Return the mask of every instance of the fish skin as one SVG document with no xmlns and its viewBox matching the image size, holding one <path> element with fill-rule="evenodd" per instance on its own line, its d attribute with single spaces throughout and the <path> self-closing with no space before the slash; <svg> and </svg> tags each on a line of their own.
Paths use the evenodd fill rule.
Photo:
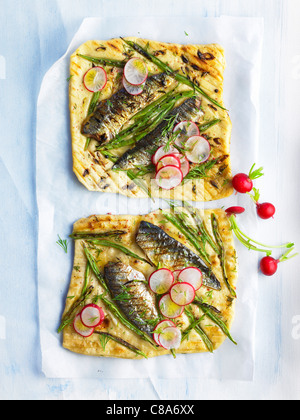
<svg viewBox="0 0 300 420">
<path fill-rule="evenodd" d="M 144 275 L 130 266 L 126 265 L 121 262 L 111 262 L 104 267 L 104 274 L 108 287 L 115 302 L 127 318 L 141 330 L 147 334 L 152 338 L 153 331 L 155 327 L 155 324 L 159 322 L 159 316 L 156 307 L 154 296 L 150 291 L 146 282 Z M 125 292 L 126 295 L 127 293 L 130 300 L 119 300 L 115 298 Z M 147 320 L 152 322 L 151 326 L 146 322 Z"/>
<path fill-rule="evenodd" d="M 112 168 L 114 170 L 126 170 L 138 168 L 142 166 L 149 166 L 151 163 L 151 159 L 153 155 L 158 148 L 167 144 L 170 134 L 171 133 L 166 133 L 163 137 L 162 133 L 168 124 L 167 120 L 160 122 L 156 129 L 137 142 L 135 146 L 124 153 L 117 161 Z M 199 121 L 203 115 L 203 111 L 199 107 L 199 98 L 193 97 L 185 100 L 182 104 L 171 111 L 168 118 L 178 114 L 174 122 L 174 126 L 178 123 L 185 120 L 197 122 Z"/>
<path fill-rule="evenodd" d="M 198 267 L 202 272 L 203 276 L 203 284 L 207 287 L 217 290 L 221 290 L 221 284 L 208 266 L 204 263 L 202 259 L 191 250 L 170 236 L 163 230 L 157 226 L 145 221 L 141 221 L 139 229 L 136 238 L 136 242 L 145 253 L 151 262 L 157 266 L 159 262 L 164 268 L 167 268 L 173 271 L 182 269 L 188 266 Z"/>
<path fill-rule="evenodd" d="M 161 73 L 150 77 L 149 77 L 146 82 L 143 92 L 139 95 L 130 95 L 123 87 L 108 99 L 100 102 L 95 111 L 84 120 L 81 132 L 83 135 L 96 140 L 101 144 L 105 144 L 114 138 L 119 133 L 126 122 L 138 112 L 157 99 L 174 83 L 174 79 L 165 73 Z"/>
</svg>

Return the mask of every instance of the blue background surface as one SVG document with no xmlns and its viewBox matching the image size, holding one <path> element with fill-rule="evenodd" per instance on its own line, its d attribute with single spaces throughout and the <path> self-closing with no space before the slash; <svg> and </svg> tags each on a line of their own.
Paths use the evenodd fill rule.
<svg viewBox="0 0 300 420">
<path fill-rule="evenodd" d="M 261 99 L 262 107 L 261 132 L 273 138 L 267 149 L 262 136 L 262 163 L 266 170 L 265 187 L 269 200 L 278 200 L 278 215 L 283 221 L 279 230 L 269 225 L 268 243 L 273 238 L 277 242 L 299 236 L 299 188 L 292 190 L 288 172 L 299 176 L 299 123 L 295 117 L 298 104 L 295 99 L 299 92 L 299 43 L 295 43 L 299 31 L 296 19 L 300 10 L 296 1 L 264 0 L 184 0 L 150 0 L 146 1 L 122 0 L 0 0 L 0 110 L 1 143 L 0 154 L 0 219 L 1 237 L 0 260 L 0 399 L 7 399 L 153 399 L 225 399 L 296 398 L 300 397 L 299 370 L 299 338 L 293 329 L 297 322 L 299 288 L 297 281 L 296 269 L 298 262 L 285 267 L 271 284 L 264 279 L 258 305 L 256 373 L 254 383 L 204 381 L 188 380 L 175 384 L 170 381 L 104 380 L 52 380 L 45 378 L 41 372 L 41 359 L 39 341 L 36 256 L 37 248 L 37 211 L 35 191 L 35 146 L 37 97 L 44 74 L 65 52 L 74 34 L 85 17 L 98 16 L 107 17 L 135 15 L 188 16 L 219 16 L 223 14 L 235 16 L 261 16 L 265 18 L 266 33 L 265 40 L 263 85 Z M 290 138 L 293 147 L 287 149 L 286 142 Z M 285 62 L 287 66 L 283 78 L 282 67 Z M 283 54 L 283 62 L 279 62 L 279 53 Z M 293 284 L 284 288 L 283 281 Z"/>
</svg>

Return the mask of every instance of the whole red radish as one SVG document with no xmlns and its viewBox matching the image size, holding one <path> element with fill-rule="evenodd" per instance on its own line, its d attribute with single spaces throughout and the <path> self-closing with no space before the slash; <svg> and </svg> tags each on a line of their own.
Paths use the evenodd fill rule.
<svg viewBox="0 0 300 420">
<path fill-rule="evenodd" d="M 260 263 L 260 268 L 262 272 L 265 276 L 272 276 L 277 272 L 279 260 L 275 260 L 273 257 L 267 256 L 263 258 Z"/>
<path fill-rule="evenodd" d="M 259 217 L 266 220 L 272 218 L 274 215 L 276 211 L 276 210 L 273 204 L 269 203 L 261 203 L 263 204 L 256 203 L 257 207 L 257 213 Z"/>
<path fill-rule="evenodd" d="M 231 207 L 227 209 L 226 210 L 227 215 L 229 216 L 234 215 L 241 214 L 245 212 L 245 208 L 237 206 L 232 206 L 234 207 Z"/>
<path fill-rule="evenodd" d="M 234 176 L 232 182 L 233 188 L 238 192 L 244 194 L 252 191 L 253 187 L 253 180 L 258 178 L 264 175 L 262 172 L 263 168 L 262 167 L 256 170 L 254 170 L 255 164 L 251 167 L 249 174 L 248 175 L 244 173 L 240 173 Z"/>
<path fill-rule="evenodd" d="M 254 188 L 253 189 L 254 193 L 253 195 L 249 194 L 251 198 L 255 203 L 257 208 L 257 213 L 260 218 L 265 220 L 269 219 L 273 217 L 276 211 L 275 206 L 272 204 L 267 202 L 263 203 L 259 203 L 260 194 L 258 189 Z"/>
<path fill-rule="evenodd" d="M 284 261 L 286 261 L 298 255 L 298 253 L 291 256 L 288 255 L 295 249 L 293 248 L 292 248 L 284 254 L 281 258 L 277 260 L 270 256 L 267 256 L 262 259 L 260 263 L 260 268 L 262 273 L 266 276 L 272 276 L 277 272 L 278 268 L 278 264 Z"/>
</svg>

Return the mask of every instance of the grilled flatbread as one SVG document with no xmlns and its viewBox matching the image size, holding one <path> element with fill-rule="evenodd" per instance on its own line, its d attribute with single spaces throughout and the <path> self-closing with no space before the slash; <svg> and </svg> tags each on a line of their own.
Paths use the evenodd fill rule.
<svg viewBox="0 0 300 420">
<path fill-rule="evenodd" d="M 151 196 L 193 201 L 209 201 L 223 198 L 232 194 L 230 157 L 231 121 L 223 103 L 223 75 L 225 67 L 224 50 L 218 45 L 182 45 L 135 38 L 126 38 L 146 48 L 152 54 L 170 66 L 173 70 L 187 77 L 204 90 L 213 100 L 218 102 L 222 107 L 218 107 L 204 96 L 198 94 L 203 112 L 198 123 L 200 127 L 215 120 L 221 120 L 201 133 L 208 140 L 211 146 L 211 153 L 209 161 L 213 161 L 213 165 L 204 164 L 200 170 L 172 191 L 161 190 L 153 179 L 156 174 L 139 174 L 138 179 L 134 179 L 125 171 L 112 170 L 114 163 L 111 161 L 117 159 L 135 145 L 126 146 L 111 150 L 107 153 L 99 150 L 99 141 L 94 138 L 88 140 L 88 134 L 83 134 L 83 126 L 88 116 L 93 94 L 86 89 L 83 83 L 84 74 L 94 65 L 102 65 L 107 72 L 108 80 L 106 87 L 102 90 L 98 100 L 102 115 L 110 103 L 106 100 L 115 100 L 115 95 L 122 87 L 122 70 L 115 67 L 92 63 L 81 56 L 127 61 L 130 56 L 140 56 L 137 52 L 130 50 L 122 39 L 112 39 L 108 41 L 89 41 L 78 48 L 71 57 L 70 73 L 71 77 L 69 90 L 73 163 L 73 169 L 79 181 L 90 191 L 110 192 L 123 194 L 129 197 L 141 198 Z M 175 86 L 167 81 L 163 90 L 167 93 L 174 88 L 176 93 L 192 89 L 186 85 L 175 82 Z M 153 63 L 147 61 L 148 70 L 152 77 L 161 73 L 161 69 L 157 68 Z M 125 129 L 133 123 L 130 118 L 121 128 Z M 179 99 L 174 108 L 182 105 L 184 99 Z M 153 100 L 157 99 L 161 89 L 156 89 L 157 94 L 153 96 Z M 148 139 L 149 144 L 152 138 L 150 133 Z"/>
<path fill-rule="evenodd" d="M 157 261 L 161 262 L 160 267 L 166 267 L 174 270 L 185 264 L 185 258 L 189 258 L 193 265 L 201 266 L 203 258 L 182 232 L 166 219 L 168 215 L 173 215 L 170 211 L 157 211 L 145 216 L 93 216 L 77 221 L 74 226 L 73 234 L 75 238 L 75 251 L 73 271 L 62 322 L 63 330 L 63 346 L 70 351 L 86 355 L 131 359 L 146 356 L 147 358 L 169 354 L 171 352 L 151 343 L 153 330 L 158 321 L 156 318 L 159 311 L 156 304 L 156 297 L 150 290 L 147 283 L 150 276 L 157 268 Z M 223 266 L 218 255 L 208 243 L 203 246 L 210 262 L 209 271 L 203 267 L 204 280 L 203 286 L 195 293 L 204 306 L 200 307 L 193 304 L 188 307 L 196 320 L 201 318 L 199 325 L 201 334 L 193 328 L 175 353 L 196 353 L 216 350 L 226 340 L 226 335 L 233 340 L 229 332 L 234 319 L 235 291 L 237 280 L 237 264 L 233 238 L 228 218 L 222 209 L 199 211 L 197 220 L 201 219 L 210 237 L 215 241 L 212 224 L 212 215 L 214 215 L 221 241 L 224 254 Z M 80 336 L 73 328 L 73 320 L 83 306 L 94 302 L 102 308 L 105 314 L 104 322 L 96 328 L 94 334 L 87 338 Z M 146 337 L 139 335 L 120 320 L 110 306 L 109 301 L 116 305 L 123 317 L 132 322 Z M 127 289 L 130 296 L 122 300 L 118 280 L 124 277 L 136 280 L 130 283 L 133 288 Z M 173 320 L 183 334 L 189 328 L 191 321 L 184 312 L 180 317 Z M 90 253 L 96 266 L 87 270 L 88 261 L 85 248 Z M 82 303 L 82 293 L 84 288 L 91 292 Z M 101 245 L 99 239 L 115 243 L 115 246 Z M 129 255 L 121 250 L 119 246 L 123 246 L 133 254 Z M 190 214 L 184 209 L 179 209 L 178 214 Z M 125 342 L 125 346 L 122 342 L 111 339 L 106 334 Z M 142 354 L 134 352 L 129 346 L 139 350 Z M 192 227 L 196 219 L 189 219 Z M 109 290 L 103 286 L 103 279 Z M 108 300 L 102 301 L 103 295 Z M 227 283 L 224 281 L 226 272 Z"/>
</svg>

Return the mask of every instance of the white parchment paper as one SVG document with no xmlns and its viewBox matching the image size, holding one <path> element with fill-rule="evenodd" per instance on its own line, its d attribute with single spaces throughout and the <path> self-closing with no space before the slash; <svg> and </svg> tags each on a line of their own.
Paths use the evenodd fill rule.
<svg viewBox="0 0 300 420">
<path fill-rule="evenodd" d="M 232 160 L 233 172 L 248 171 L 256 159 L 258 140 L 259 94 L 260 69 L 263 33 L 263 20 L 254 18 L 198 18 L 150 17 L 138 18 L 125 17 L 110 19 L 92 18 L 84 20 L 64 56 L 51 67 L 43 81 L 38 102 L 37 131 L 37 196 L 39 212 L 38 276 L 42 370 L 48 378 L 148 378 L 152 379 L 183 378 L 206 378 L 249 381 L 253 379 L 256 301 L 257 291 L 257 255 L 250 253 L 236 241 L 239 260 L 239 280 L 237 292 L 236 317 L 231 334 L 238 343 L 237 347 L 228 340 L 213 354 L 178 355 L 176 360 L 169 356 L 146 360 L 123 360 L 104 358 L 94 358 L 71 353 L 62 347 L 62 337 L 56 332 L 59 325 L 69 285 L 73 261 L 73 246 L 70 240 L 67 255 L 56 243 L 58 234 L 65 240 L 71 232 L 73 223 L 80 218 L 96 214 L 145 214 L 158 208 L 159 204 L 146 199 L 130 199 L 118 195 L 87 191 L 77 180 L 72 171 L 71 140 L 69 128 L 68 85 L 70 55 L 83 43 L 90 39 L 103 40 L 120 36 L 135 36 L 167 42 L 186 43 L 219 43 L 225 48 L 227 67 L 225 74 L 225 103 L 229 110 L 233 124 L 232 141 Z M 247 204 L 247 214 L 239 217 L 239 225 L 254 238 L 257 229 L 255 213 L 246 197 L 234 196 L 218 202 L 202 204 L 197 206 L 213 208 Z"/>
</svg>

